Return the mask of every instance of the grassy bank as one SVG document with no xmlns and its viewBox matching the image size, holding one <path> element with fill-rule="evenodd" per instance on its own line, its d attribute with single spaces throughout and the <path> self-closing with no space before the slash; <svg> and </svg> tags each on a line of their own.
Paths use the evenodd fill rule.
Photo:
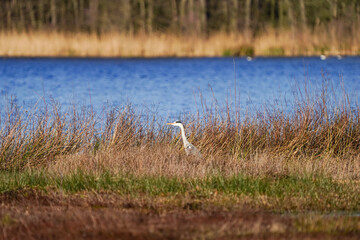
<svg viewBox="0 0 360 240">
<path fill-rule="evenodd" d="M 253 177 L 240 174 L 227 177 L 216 175 L 208 176 L 204 178 L 190 178 L 134 176 L 105 172 L 97 174 L 87 174 L 80 172 L 65 175 L 51 174 L 45 171 L 27 171 L 23 172 L 1 173 L 0 193 L 9 196 L 15 196 L 31 190 L 50 192 L 57 191 L 69 193 L 96 192 L 110 191 L 133 200 L 145 198 L 158 200 L 165 198 L 170 205 L 180 207 L 185 204 L 190 204 L 188 208 L 199 209 L 211 204 L 232 208 L 237 207 L 237 203 L 246 204 L 258 208 L 267 209 L 279 212 L 286 211 L 303 211 L 307 210 L 318 211 L 359 211 L 360 196 L 359 181 L 338 182 L 323 176 L 308 176 L 262 177 Z"/>
<path fill-rule="evenodd" d="M 282 103 L 270 104 L 259 110 L 246 110 L 252 114 L 244 113 L 243 109 L 233 109 L 234 105 L 226 105 L 222 107 L 217 105 L 212 109 L 205 105 L 198 107 L 203 110 L 196 115 L 185 115 L 181 117 L 186 127 L 189 141 L 199 148 L 204 156 L 202 160 L 186 158 L 181 143 L 178 139 L 178 129 L 167 126 L 158 115 L 139 113 L 130 106 L 109 108 L 98 114 L 92 111 L 91 107 L 80 108 L 75 105 L 66 110 L 53 101 L 45 101 L 31 108 L 17 105 L 15 101 L 9 99 L 2 103 L 0 127 L 0 168 L 7 171 L 41 167 L 45 167 L 51 172 L 71 173 L 79 169 L 87 173 L 98 172 L 107 169 L 113 173 L 129 173 L 140 176 L 203 177 L 214 174 L 229 176 L 243 172 L 253 176 L 322 175 L 337 179 L 359 179 L 360 158 L 360 110 L 355 100 L 344 93 L 335 96 L 330 82 L 324 81 L 321 89 L 311 94 L 308 89 L 296 91 L 290 111 L 284 111 Z"/>
<path fill-rule="evenodd" d="M 321 90 L 316 92 L 296 90 L 291 111 L 283 111 L 284 106 L 279 102 L 265 106 L 260 110 L 252 109 L 244 111 L 230 103 L 212 108 L 203 103 L 198 114 L 182 116 L 190 142 L 199 148 L 203 155 L 202 159 L 186 156 L 179 137 L 178 129 L 170 128 L 158 115 L 135 111 L 130 105 L 124 107 L 106 108 L 100 113 L 95 113 L 91 107 L 71 107 L 65 110 L 53 100 L 40 102 L 34 106 L 20 106 L 10 98 L 1 103 L 0 122 L 0 215 L 1 239 L 17 238 L 52 239 L 134 239 L 155 238 L 216 239 L 220 238 L 233 239 L 252 237 L 258 239 L 317 239 L 322 236 L 331 239 L 357 239 L 360 231 L 359 218 L 360 204 L 360 110 L 356 100 L 352 99 L 345 93 L 337 96 L 329 81 L 324 81 Z"/>
<path fill-rule="evenodd" d="M 283 208 L 271 210 L 274 206 L 267 196 L 262 196 L 254 207 L 252 201 L 253 197 L 225 195 L 221 192 L 210 197 L 197 195 L 190 191 L 187 198 L 182 195 L 171 195 L 131 197 L 121 195 L 114 191 L 91 191 L 68 194 L 50 191 L 44 192 L 32 189 L 7 192 L 0 195 L 2 206 L 0 210 L 0 226 L 2 230 L 0 234 L 0 239 L 18 238 L 49 239 L 100 239 L 142 239 L 146 238 L 167 239 L 172 238 L 179 239 L 237 239 L 241 238 L 272 239 L 317 239 L 321 238 L 332 239 L 357 239 L 360 229 L 358 216 L 345 210 L 328 212 L 318 211 L 282 212 Z"/>
<path fill-rule="evenodd" d="M 107 171 L 89 174 L 79 171 L 69 174 L 56 174 L 43 170 L 28 170 L 20 172 L 0 172 L 0 198 L 2 205 L 0 212 L 1 239 L 24 237 L 66 239 L 75 237 L 80 239 L 101 238 L 111 239 L 116 238 L 126 239 L 141 238 L 178 238 L 193 239 L 204 238 L 208 239 L 233 238 L 288 239 L 290 235 L 292 239 L 316 239 L 320 238 L 337 239 L 340 235 L 344 239 L 356 239 L 360 231 L 359 219 L 360 199 L 359 181 L 339 181 L 323 176 L 286 176 L 282 177 L 248 176 L 241 174 L 230 176 L 210 175 L 204 178 L 184 178 L 157 176 L 137 176 L 111 173 Z"/>
<path fill-rule="evenodd" d="M 211 35 L 207 37 L 191 36 L 179 36 L 168 34 L 136 35 L 131 35 L 115 33 L 109 33 L 99 36 L 95 34 L 73 33 L 69 34 L 50 32 L 29 32 L 31 33 L 4 32 L 0 33 L 0 56 L 18 57 L 19 56 L 32 56 L 77 57 L 165 57 L 171 56 L 184 57 L 217 56 L 250 56 L 254 55 L 259 56 L 307 56 L 324 54 L 329 55 L 360 55 L 360 36 L 356 35 L 349 38 L 339 36 L 335 37 L 324 29 L 312 33 L 308 31 L 293 33 L 289 31 L 281 31 L 269 30 L 262 34 L 250 40 L 242 34 L 230 34 L 220 33 Z"/>
<path fill-rule="evenodd" d="M 291 111 L 280 111 L 282 105 L 270 105 L 261 110 L 254 110 L 253 114 L 242 114 L 240 109 L 231 110 L 232 105 L 225 105 L 222 111 L 219 105 L 213 109 L 204 106 L 201 115 L 183 115 L 189 139 L 193 143 L 202 151 L 203 158 L 186 157 L 177 130 L 166 125 L 155 115 L 148 115 L 137 112 L 129 106 L 108 109 L 100 114 L 93 112 L 91 107 L 63 109 L 54 101 L 40 103 L 30 110 L 23 108 L 10 99 L 3 102 L 0 125 L 0 166 L 2 171 L 0 189 L 4 193 L 30 188 L 70 192 L 91 191 L 114 191 L 124 195 L 167 196 L 171 197 L 178 196 L 186 197 L 192 194 L 197 198 L 211 198 L 214 193 L 233 199 L 244 197 L 263 207 L 269 205 L 271 209 L 298 209 L 359 210 L 359 195 L 358 182 L 360 178 L 360 110 L 356 102 L 343 93 L 343 98 L 335 97 L 335 92 L 331 90 L 331 82 L 324 81 L 319 93 L 304 92 L 299 88 Z"/>
</svg>

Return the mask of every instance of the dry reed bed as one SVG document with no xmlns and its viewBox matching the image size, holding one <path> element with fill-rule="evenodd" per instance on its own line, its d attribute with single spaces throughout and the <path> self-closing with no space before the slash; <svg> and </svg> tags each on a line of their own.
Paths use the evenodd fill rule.
<svg viewBox="0 0 360 240">
<path fill-rule="evenodd" d="M 179 36 L 168 34 L 138 35 L 133 35 L 116 33 L 109 33 L 99 36 L 95 34 L 75 33 L 70 34 L 51 32 L 29 32 L 31 33 L 4 32 L 0 33 L 0 56 L 58 56 L 71 57 L 75 56 L 82 57 L 147 57 L 186 56 L 191 57 L 208 56 L 239 55 L 288 56 L 304 55 L 304 56 L 324 54 L 333 55 L 358 55 L 360 52 L 360 37 L 358 31 L 354 36 L 332 35 L 325 29 L 312 32 L 306 31 L 294 33 L 287 31 L 277 31 L 269 29 L 262 34 L 250 40 L 240 33 L 236 34 L 218 33 L 208 36 Z"/>
<path fill-rule="evenodd" d="M 174 154 L 169 148 L 161 147 L 164 149 L 131 149 L 129 154 L 121 152 L 101 152 L 95 155 L 85 154 L 62 156 L 47 165 L 47 171 L 61 176 L 65 175 L 76 174 L 79 169 L 83 172 L 89 174 L 101 175 L 105 170 L 115 175 L 122 174 L 129 174 L 133 176 L 142 177 L 146 176 L 153 177 L 163 176 L 166 177 L 174 177 L 182 179 L 197 178 L 202 179 L 211 176 L 219 176 L 230 177 L 240 173 L 253 177 L 264 176 L 278 177 L 287 176 L 300 176 L 304 177 L 318 175 L 329 177 L 338 181 L 359 180 L 360 162 L 360 157 L 358 156 L 347 158 L 335 158 L 329 157 L 320 159 L 301 157 L 290 160 L 281 156 L 272 156 L 269 154 L 260 154 L 248 159 L 239 159 L 232 157 L 216 157 L 208 156 L 202 160 L 191 158 L 187 158 L 181 154 Z"/>
<path fill-rule="evenodd" d="M 0 116 L 0 169 L 9 170 L 37 167 L 46 167 L 51 171 L 63 174 L 72 172 L 79 168 L 86 172 L 100 172 L 104 170 L 142 175 L 190 177 L 202 177 L 212 174 L 230 175 L 242 172 L 252 175 L 322 174 L 339 179 L 360 179 L 360 107 L 345 94 L 334 103 L 328 91 L 328 86 L 323 86 L 322 92 L 316 96 L 298 93 L 291 112 L 281 111 L 281 106 L 269 106 L 253 115 L 242 116 L 239 111 L 230 110 L 231 106 L 226 106 L 224 111 L 210 110 L 196 116 L 184 116 L 189 140 L 201 150 L 204 155 L 203 159 L 188 158 L 184 154 L 177 130 L 167 126 L 155 116 L 139 114 L 129 106 L 107 110 L 101 115 L 97 115 L 89 108 L 78 108 L 74 106 L 66 111 L 55 102 L 45 102 L 34 107 L 30 110 L 25 110 L 10 99 L 4 102 Z"/>
</svg>

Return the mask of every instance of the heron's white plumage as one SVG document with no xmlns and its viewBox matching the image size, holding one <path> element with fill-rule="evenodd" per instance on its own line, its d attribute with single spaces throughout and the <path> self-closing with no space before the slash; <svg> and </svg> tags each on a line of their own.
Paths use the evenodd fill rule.
<svg viewBox="0 0 360 240">
<path fill-rule="evenodd" d="M 201 157 L 201 154 L 199 150 L 187 140 L 184 127 L 182 123 L 180 121 L 176 121 L 173 123 L 168 123 L 168 125 L 176 126 L 180 128 L 185 151 L 187 155 L 191 155 L 199 157 Z"/>
</svg>

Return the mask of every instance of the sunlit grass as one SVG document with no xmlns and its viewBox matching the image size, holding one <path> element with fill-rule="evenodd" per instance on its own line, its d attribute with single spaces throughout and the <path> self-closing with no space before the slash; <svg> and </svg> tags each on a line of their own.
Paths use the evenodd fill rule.
<svg viewBox="0 0 360 240">
<path fill-rule="evenodd" d="M 306 176 L 302 177 L 290 176 L 276 178 L 247 176 L 240 174 L 228 177 L 214 175 L 203 178 L 189 178 L 185 179 L 173 177 L 143 177 L 105 172 L 97 175 L 80 172 L 64 175 L 53 175 L 41 170 L 36 171 L 14 172 L 1 172 L 0 190 L 1 194 L 14 194 L 18 191 L 33 189 L 45 191 L 64 191 L 70 193 L 100 191 L 111 191 L 121 195 L 136 199 L 140 197 L 155 198 L 166 197 L 183 201 L 201 201 L 226 205 L 236 200 L 242 200 L 250 205 L 278 211 L 302 211 L 306 210 L 327 211 L 358 211 L 360 200 L 358 182 L 339 183 L 323 176 Z"/>
<path fill-rule="evenodd" d="M 360 50 L 359 34 L 347 35 L 329 35 L 329 31 L 325 29 L 319 29 L 313 32 L 309 30 L 293 33 L 287 30 L 280 30 L 268 29 L 261 34 L 249 40 L 241 33 L 232 34 L 224 33 L 215 33 L 208 36 L 181 36 L 170 34 L 135 35 L 116 33 L 117 32 L 103 34 L 100 36 L 96 34 L 76 33 L 36 32 L 4 32 L 0 33 L 0 56 L 33 56 L 94 57 L 171 57 L 175 56 L 180 57 L 184 56 L 189 57 L 243 55 L 270 56 L 307 56 L 324 54 L 329 55 L 358 55 Z"/>
<path fill-rule="evenodd" d="M 203 155 L 201 159 L 186 156 L 176 129 L 168 127 L 156 114 L 139 113 L 131 105 L 106 109 L 101 113 L 95 113 L 91 107 L 73 106 L 65 110 L 54 101 L 45 101 L 31 108 L 18 105 L 12 98 L 4 100 L 0 109 L 0 197 L 5 206 L 0 215 L 0 225 L 5 229 L 2 233 L 5 239 L 13 234 L 36 234 L 39 227 L 53 219 L 55 223 L 70 221 L 69 227 L 60 228 L 62 232 L 79 228 L 72 222 L 88 227 L 92 223 L 95 230 L 98 222 L 115 223 L 134 221 L 127 213 L 149 215 L 149 224 L 162 213 L 173 214 L 171 218 L 176 222 L 178 214 L 188 217 L 188 213 L 202 215 L 204 219 L 216 213 L 216 223 L 224 224 L 225 229 L 213 224 L 207 229 L 199 228 L 198 236 L 248 236 L 262 236 L 266 234 L 304 236 L 311 234 L 332 237 L 341 234 L 355 235 L 359 232 L 360 190 L 360 110 L 356 99 L 352 99 L 344 91 L 340 96 L 332 90 L 331 83 L 325 80 L 319 91 L 312 92 L 306 87 L 296 89 L 290 111 L 285 109 L 283 103 L 268 104 L 259 110 L 248 108 L 249 115 L 234 107 L 240 104 L 226 103 L 221 107 L 217 102 L 208 107 L 203 100 L 198 115 L 182 114 L 189 141 L 199 148 Z M 224 220 L 224 213 L 234 213 L 238 218 Z M 113 225 L 115 229 L 122 229 L 124 225 Z M 72 221 L 73 212 L 77 212 L 77 219 Z M 88 219 L 99 219 L 89 224 Z M 16 229 L 23 226 L 26 231 Z"/>
<path fill-rule="evenodd" d="M 360 116 L 359 105 L 345 93 L 339 97 L 334 97 L 328 82 L 325 82 L 319 94 L 311 94 L 299 88 L 295 94 L 291 111 L 285 111 L 281 105 L 266 106 L 261 110 L 254 110 L 252 114 L 243 114 L 240 108 L 233 110 L 233 105 L 225 105 L 223 109 L 219 106 L 210 109 L 207 105 L 199 106 L 204 110 L 196 116 L 184 115 L 183 118 L 190 141 L 202 151 L 203 159 L 186 158 L 174 129 L 170 128 L 155 115 L 139 114 L 130 106 L 109 109 L 98 115 L 89 108 L 81 108 L 74 106 L 68 109 L 63 109 L 54 101 L 42 103 L 28 110 L 9 99 L 4 101 L 0 117 L 0 166 L 1 170 L 17 170 L 40 167 L 56 173 L 70 173 L 80 169 L 87 173 L 101 172 L 105 169 L 115 173 L 129 173 L 139 176 L 204 177 L 214 174 L 229 176 L 244 172 L 253 176 L 322 175 L 338 179 L 359 179 L 360 165 Z"/>
</svg>

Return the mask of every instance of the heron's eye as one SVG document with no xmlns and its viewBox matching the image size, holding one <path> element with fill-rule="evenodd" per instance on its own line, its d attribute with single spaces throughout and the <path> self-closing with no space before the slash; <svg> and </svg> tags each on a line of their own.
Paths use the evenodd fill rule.
<svg viewBox="0 0 360 240">
<path fill-rule="evenodd" d="M 176 123 L 180 123 L 182 122 L 178 120 L 176 121 L 174 122 Z"/>
</svg>

